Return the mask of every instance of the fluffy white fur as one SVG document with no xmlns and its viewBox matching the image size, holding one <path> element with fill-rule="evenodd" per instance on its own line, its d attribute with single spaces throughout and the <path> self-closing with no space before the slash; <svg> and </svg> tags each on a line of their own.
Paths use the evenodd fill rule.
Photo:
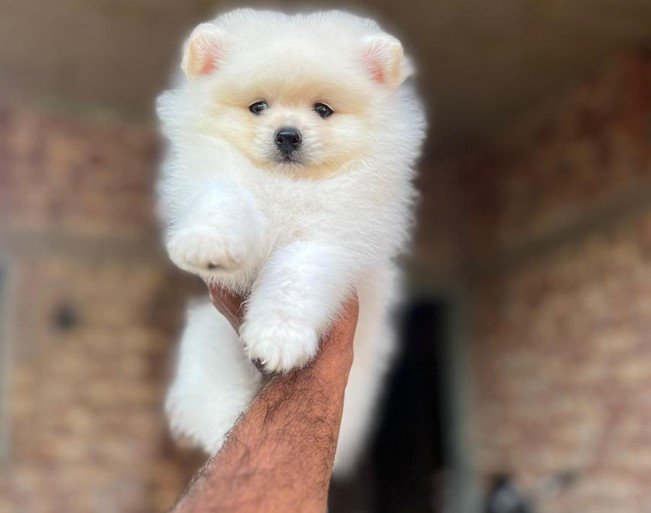
<svg viewBox="0 0 651 513">
<path fill-rule="evenodd" d="M 250 360 L 259 359 L 269 371 L 286 371 L 303 365 L 314 356 L 320 339 L 354 288 L 360 298 L 360 317 L 355 339 L 355 358 L 347 391 L 335 470 L 349 471 L 358 457 L 394 346 L 391 309 L 398 297 L 396 258 L 408 241 L 415 193 L 412 180 L 425 131 L 424 112 L 412 89 L 403 82 L 412 70 L 397 39 L 385 33 L 375 22 L 339 11 L 299 15 L 245 9 L 230 12 L 196 28 L 184 46 L 182 67 L 185 73 L 173 89 L 159 96 L 158 110 L 164 132 L 170 143 L 159 183 L 161 212 L 167 224 L 167 250 L 176 265 L 236 292 L 250 294 L 240 338 L 208 302 L 190 307 L 187 327 L 182 338 L 177 375 L 169 393 L 167 408 L 173 429 L 213 453 L 261 386 L 261 376 Z M 274 133 L 283 126 L 297 127 L 303 135 L 303 142 L 293 161 L 281 160 L 274 145 Z M 323 120 L 312 107 L 319 101 L 331 107 L 335 113 Z M 258 115 L 251 113 L 248 106 L 264 99 L 269 107 Z"/>
</svg>

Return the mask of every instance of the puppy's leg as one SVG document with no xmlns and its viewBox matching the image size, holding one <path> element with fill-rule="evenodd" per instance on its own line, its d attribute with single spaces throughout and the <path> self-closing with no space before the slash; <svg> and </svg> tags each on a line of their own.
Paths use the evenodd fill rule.
<svg viewBox="0 0 651 513">
<path fill-rule="evenodd" d="M 244 353 L 239 338 L 227 320 L 216 311 L 213 305 L 206 301 L 192 306 L 188 309 L 188 320 L 181 342 L 176 375 L 167 397 L 166 409 L 174 435 L 186 437 L 210 453 L 214 453 L 222 444 L 225 436 L 261 388 L 261 375 Z"/>
<path fill-rule="evenodd" d="M 251 295 L 241 333 L 250 358 L 260 360 L 268 371 L 287 371 L 305 364 L 315 355 L 318 347 L 318 339 L 336 314 L 343 300 L 350 291 L 350 272 L 345 261 L 335 250 L 316 242 L 304 241 L 290 244 L 276 251 L 265 265 Z"/>
<path fill-rule="evenodd" d="M 207 279 L 240 269 L 250 262 L 261 243 L 264 229 L 264 219 L 250 193 L 232 186 L 222 185 L 209 188 L 193 199 L 186 199 L 187 204 L 183 210 L 174 220 L 168 232 L 167 243 L 167 250 L 173 262 L 182 269 L 198 274 Z"/>
<path fill-rule="evenodd" d="M 391 307 L 397 299 L 396 270 L 392 265 L 373 273 L 370 279 L 364 281 L 358 288 L 360 307 L 359 317 L 354 342 L 354 359 L 346 390 L 343 415 L 335 460 L 334 472 L 339 477 L 346 477 L 352 473 L 368 442 L 369 436 L 378 419 L 378 405 L 383 394 L 386 375 L 394 356 L 396 339 L 391 312 Z"/>
</svg>

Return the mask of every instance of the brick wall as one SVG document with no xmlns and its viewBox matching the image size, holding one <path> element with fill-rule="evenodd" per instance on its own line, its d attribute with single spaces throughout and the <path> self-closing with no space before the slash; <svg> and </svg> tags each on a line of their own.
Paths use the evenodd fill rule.
<svg viewBox="0 0 651 513">
<path fill-rule="evenodd" d="M 150 191 L 152 186 L 157 137 L 148 127 L 107 120 L 93 120 L 47 113 L 37 109 L 14 107 L 4 107 L 0 112 L 0 226 L 9 231 L 45 233 L 69 233 L 79 236 L 110 237 L 136 235 L 150 235 L 154 233 L 153 211 Z"/>
<path fill-rule="evenodd" d="M 116 121 L 55 114 L 36 108 L 11 106 L 0 110 L 0 258 L 6 277 L 1 343 L 6 387 L 3 399 L 7 415 L 1 430 L 8 442 L 8 453 L 0 456 L 0 511 L 9 513 L 82 512 L 164 512 L 201 462 L 197 455 L 181 453 L 168 438 L 162 405 L 174 341 L 180 324 L 181 302 L 190 291 L 202 291 L 200 286 L 171 269 L 159 248 L 153 215 L 151 191 L 157 139 L 150 129 Z"/>
<path fill-rule="evenodd" d="M 610 65 L 604 75 L 580 87 L 562 102 L 505 132 L 484 150 L 436 166 L 422 177 L 423 201 L 414 258 L 415 267 L 435 280 L 461 279 L 467 286 L 473 397 L 471 422 L 477 474 L 484 483 L 495 473 L 509 471 L 527 491 L 536 489 L 540 480 L 567 470 L 577 471 L 580 480 L 557 496 L 541 503 L 542 513 L 644 511 L 651 508 L 651 405 L 645 388 L 651 384 L 650 316 L 651 310 L 651 65 L 646 57 L 633 56 Z M 4 367 L 10 368 L 6 399 L 10 450 L 0 471 L 0 512 L 114 511 L 143 513 L 164 510 L 199 463 L 195 457 L 179 452 L 168 440 L 161 412 L 164 384 L 183 297 L 202 288 L 170 268 L 156 241 L 151 188 L 157 140 L 149 128 L 116 121 L 48 113 L 42 109 L 12 106 L 0 109 L 0 260 L 7 276 L 0 338 Z"/>
<path fill-rule="evenodd" d="M 470 410 L 478 477 L 485 485 L 493 474 L 509 472 L 528 493 L 539 493 L 543 481 L 566 471 L 575 472 L 579 479 L 559 493 L 539 500 L 539 511 L 547 513 L 637 511 L 651 511 L 651 241 L 651 59 L 637 54 L 612 63 L 603 75 L 575 89 L 563 102 L 545 109 L 499 136 L 486 150 L 446 164 L 433 171 L 453 177 L 452 193 L 456 205 L 454 259 L 444 261 L 467 285 L 473 400 Z M 436 239 L 423 228 L 422 239 Z M 433 194 L 426 182 L 426 194 Z"/>
</svg>

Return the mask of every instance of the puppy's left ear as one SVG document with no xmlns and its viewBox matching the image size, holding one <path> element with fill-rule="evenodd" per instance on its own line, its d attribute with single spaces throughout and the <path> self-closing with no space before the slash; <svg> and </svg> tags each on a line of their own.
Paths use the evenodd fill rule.
<svg viewBox="0 0 651 513">
<path fill-rule="evenodd" d="M 202 23 L 195 28 L 187 41 L 185 45 L 181 66 L 189 80 L 194 80 L 201 76 L 209 74 L 217 70 L 224 54 L 225 42 L 225 36 L 222 30 L 210 23 Z"/>
<path fill-rule="evenodd" d="M 364 64 L 374 81 L 394 89 L 398 88 L 404 81 L 408 77 L 413 73 L 413 69 L 407 57 L 405 57 L 402 45 L 398 39 L 388 34 L 369 36 L 363 41 L 362 56 Z"/>
</svg>

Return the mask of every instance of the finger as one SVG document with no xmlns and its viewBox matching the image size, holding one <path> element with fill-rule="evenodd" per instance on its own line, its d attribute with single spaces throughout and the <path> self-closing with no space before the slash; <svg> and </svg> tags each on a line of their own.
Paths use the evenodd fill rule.
<svg viewBox="0 0 651 513">
<path fill-rule="evenodd" d="M 208 285 L 213 304 L 217 309 L 230 323 L 236 331 L 238 331 L 243 321 L 244 305 L 244 299 L 240 296 L 227 291 L 215 285 Z"/>
</svg>

